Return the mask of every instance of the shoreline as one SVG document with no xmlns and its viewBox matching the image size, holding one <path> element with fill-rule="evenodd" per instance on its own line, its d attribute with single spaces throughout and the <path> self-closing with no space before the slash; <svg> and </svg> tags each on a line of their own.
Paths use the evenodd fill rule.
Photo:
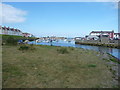
<svg viewBox="0 0 120 90">
<path fill-rule="evenodd" d="M 100 46 L 104 47 L 115 48 L 120 49 L 120 45 L 118 44 L 111 44 L 99 43 L 89 43 L 85 42 L 87 43 L 83 42 L 75 42 L 75 44 L 87 45 L 96 46 Z"/>
</svg>

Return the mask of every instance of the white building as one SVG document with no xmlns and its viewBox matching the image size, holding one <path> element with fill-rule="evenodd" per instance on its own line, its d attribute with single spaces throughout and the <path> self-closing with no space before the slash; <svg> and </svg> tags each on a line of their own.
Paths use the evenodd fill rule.
<svg viewBox="0 0 120 90">
<path fill-rule="evenodd" d="M 88 40 L 98 40 L 100 38 L 96 35 L 87 35 L 86 38 Z"/>
<path fill-rule="evenodd" d="M 23 32 L 18 29 L 16 29 L 3 26 L 5 27 L 1 27 L 0 25 L 0 34 L 9 35 L 10 35 L 23 36 L 22 33 Z"/>
<path fill-rule="evenodd" d="M 114 39 L 120 39 L 120 33 L 114 33 Z"/>
</svg>

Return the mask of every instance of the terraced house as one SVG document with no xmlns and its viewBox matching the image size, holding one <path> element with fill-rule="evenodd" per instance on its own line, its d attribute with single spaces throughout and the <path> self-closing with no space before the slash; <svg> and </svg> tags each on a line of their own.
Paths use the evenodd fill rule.
<svg viewBox="0 0 120 90">
<path fill-rule="evenodd" d="M 23 36 L 22 31 L 21 30 L 8 27 L 3 26 L 5 27 L 0 26 L 0 34 L 9 35 L 10 35 Z"/>
</svg>

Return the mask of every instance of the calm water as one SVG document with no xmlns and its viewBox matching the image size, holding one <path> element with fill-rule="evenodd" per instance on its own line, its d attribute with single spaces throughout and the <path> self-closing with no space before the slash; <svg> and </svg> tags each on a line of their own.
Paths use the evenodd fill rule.
<svg viewBox="0 0 120 90">
<path fill-rule="evenodd" d="M 120 52 L 120 49 L 112 48 L 105 47 L 97 46 L 83 45 L 75 44 L 75 42 L 73 41 L 69 42 L 61 40 L 57 41 L 59 42 L 54 42 L 56 41 L 52 42 L 52 45 L 57 46 L 64 46 L 69 47 L 67 46 L 81 48 L 85 49 L 94 50 L 100 52 L 105 52 L 110 54 L 116 57 L 120 60 L 120 54 L 119 56 Z M 29 44 L 33 44 L 42 45 L 51 45 L 51 43 L 43 42 L 37 43 L 34 41 L 30 42 L 29 43 Z"/>
</svg>

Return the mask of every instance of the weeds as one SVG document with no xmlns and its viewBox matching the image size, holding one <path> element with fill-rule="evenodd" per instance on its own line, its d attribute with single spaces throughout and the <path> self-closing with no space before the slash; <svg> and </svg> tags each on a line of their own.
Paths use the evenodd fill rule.
<svg viewBox="0 0 120 90">
<path fill-rule="evenodd" d="M 89 64 L 88 67 L 96 67 L 96 64 Z"/>
<path fill-rule="evenodd" d="M 120 65 L 120 62 L 113 58 L 110 58 L 110 61 L 117 63 L 119 63 Z"/>
<path fill-rule="evenodd" d="M 28 46 L 24 45 L 22 46 L 20 46 L 19 50 L 23 51 L 24 50 L 28 50 L 30 48 Z"/>
<path fill-rule="evenodd" d="M 31 50 L 35 50 L 35 48 L 32 44 L 30 45 L 23 45 L 19 47 L 19 50 L 24 51 Z"/>
<path fill-rule="evenodd" d="M 70 50 L 75 50 L 75 48 L 73 47 L 69 47 Z"/>
<path fill-rule="evenodd" d="M 14 37 L 9 36 L 6 41 L 6 44 L 9 45 L 17 45 L 17 41 L 18 40 L 14 39 Z"/>
<path fill-rule="evenodd" d="M 62 47 L 58 49 L 57 48 L 57 52 L 61 54 L 69 53 L 67 48 L 66 47 Z"/>
</svg>

